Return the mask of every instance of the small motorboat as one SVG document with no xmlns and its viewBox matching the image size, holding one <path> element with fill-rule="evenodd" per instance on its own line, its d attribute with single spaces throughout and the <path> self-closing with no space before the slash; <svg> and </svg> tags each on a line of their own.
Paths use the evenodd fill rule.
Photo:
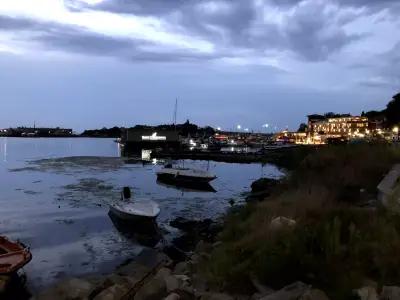
<svg viewBox="0 0 400 300">
<path fill-rule="evenodd" d="M 208 183 L 212 181 L 218 177 L 206 171 L 194 169 L 187 168 L 173 167 L 170 163 L 162 169 L 156 173 L 158 180 L 166 182 L 189 183 L 194 183 L 203 184 Z"/>
<path fill-rule="evenodd" d="M 160 209 L 158 204 L 150 200 L 145 199 L 141 199 L 131 200 L 131 193 L 129 187 L 125 187 L 122 194 L 121 201 L 110 205 L 110 213 L 121 220 L 128 222 L 140 223 L 147 222 L 154 222 L 160 213 Z"/>
<path fill-rule="evenodd" d="M 0 236 L 0 275 L 12 274 L 16 272 L 21 268 L 31 261 L 32 255 L 28 247 L 23 244 L 19 242 L 15 242 L 11 241 L 5 237 Z"/>
<path fill-rule="evenodd" d="M 126 221 L 138 222 L 143 221 L 155 221 L 160 212 L 160 208 L 159 208 L 158 204 L 150 200 L 135 200 L 134 202 L 124 203 L 115 203 L 110 205 L 110 212 L 119 218 Z"/>
</svg>

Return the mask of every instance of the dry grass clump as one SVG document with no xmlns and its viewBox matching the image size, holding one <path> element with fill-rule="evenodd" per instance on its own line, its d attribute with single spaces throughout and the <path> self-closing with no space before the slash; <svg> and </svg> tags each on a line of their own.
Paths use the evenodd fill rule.
<svg viewBox="0 0 400 300">
<path fill-rule="evenodd" d="M 375 188 L 383 176 L 391 167 L 393 163 L 400 161 L 400 149 L 384 146 L 356 145 L 350 146 L 325 148 L 306 158 L 274 195 L 263 202 L 249 205 L 227 217 L 225 229 L 221 235 L 222 245 L 214 251 L 207 269 L 207 273 L 213 281 L 228 288 L 243 290 L 252 288 L 251 280 L 254 276 L 267 285 L 278 288 L 299 280 L 315 285 L 325 290 L 335 299 L 345 299 L 353 288 L 359 288 L 364 280 L 371 279 L 383 284 L 400 284 L 400 222 L 397 217 L 379 209 L 361 208 L 357 206 L 364 197 L 374 197 Z M 295 219 L 296 223 L 295 227 L 283 226 L 279 230 L 272 226 L 270 221 L 279 216 Z"/>
</svg>

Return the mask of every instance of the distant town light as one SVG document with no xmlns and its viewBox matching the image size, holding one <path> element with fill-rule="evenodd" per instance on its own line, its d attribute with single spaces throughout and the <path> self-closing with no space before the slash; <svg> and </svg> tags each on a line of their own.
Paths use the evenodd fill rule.
<svg viewBox="0 0 400 300">
<path fill-rule="evenodd" d="M 239 130 L 243 127 L 241 125 L 237 125 L 237 129 Z"/>
<path fill-rule="evenodd" d="M 268 128 L 269 126 L 269 124 L 267 123 L 265 124 L 263 124 L 262 127 L 264 128 Z"/>
<path fill-rule="evenodd" d="M 155 141 L 165 141 L 167 139 L 166 136 L 157 136 L 157 132 L 155 132 L 150 136 L 142 136 L 142 140 Z"/>
<path fill-rule="evenodd" d="M 245 128 L 244 131 L 249 132 L 249 128 Z"/>
<path fill-rule="evenodd" d="M 393 128 L 393 132 L 397 134 L 399 133 L 399 126 L 398 128 L 397 126 Z"/>
</svg>

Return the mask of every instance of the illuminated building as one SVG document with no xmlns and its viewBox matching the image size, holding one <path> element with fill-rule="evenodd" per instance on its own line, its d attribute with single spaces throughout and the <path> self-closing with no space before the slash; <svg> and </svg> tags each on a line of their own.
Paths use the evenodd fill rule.
<svg viewBox="0 0 400 300">
<path fill-rule="evenodd" d="M 124 151 L 133 153 L 142 153 L 142 150 L 161 149 L 165 150 L 169 150 L 173 149 L 175 150 L 180 148 L 181 144 L 179 137 L 177 132 L 169 130 L 142 129 L 141 129 L 132 128 L 125 130 L 121 138 L 121 142 L 124 146 Z"/>
<path fill-rule="evenodd" d="M 277 142 L 291 143 L 296 144 L 306 144 L 307 142 L 307 133 L 305 132 L 290 132 L 286 130 L 278 133 L 274 136 L 274 140 Z"/>
<path fill-rule="evenodd" d="M 364 137 L 370 133 L 368 119 L 367 117 L 345 115 L 329 117 L 318 115 L 309 115 L 308 118 L 308 138 L 311 143 L 323 143 L 330 139 L 341 139 L 360 138 Z"/>
</svg>

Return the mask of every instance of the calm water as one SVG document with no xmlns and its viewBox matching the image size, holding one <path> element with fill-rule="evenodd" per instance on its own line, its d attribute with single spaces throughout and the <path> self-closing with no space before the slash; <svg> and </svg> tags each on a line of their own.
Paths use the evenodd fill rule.
<svg viewBox="0 0 400 300">
<path fill-rule="evenodd" d="M 45 286 L 63 278 L 97 272 L 109 272 L 121 262 L 138 254 L 144 248 L 137 241 L 122 234 L 116 229 L 108 216 L 108 203 L 118 198 L 122 186 L 132 186 L 135 197 L 152 199 L 161 205 L 161 214 L 158 220 L 161 228 L 169 232 L 168 237 L 178 233 L 168 226 L 168 222 L 178 216 L 190 218 L 213 218 L 224 213 L 229 206 L 229 200 L 242 201 L 242 193 L 247 192 L 252 181 L 262 176 L 271 177 L 278 177 L 282 175 L 276 167 L 270 165 L 221 163 L 200 161 L 184 161 L 185 166 L 207 169 L 219 176 L 212 184 L 217 192 L 201 192 L 182 190 L 156 183 L 155 173 L 162 165 L 126 164 L 119 156 L 119 146 L 110 139 L 36 139 L 0 138 L 0 233 L 14 239 L 18 239 L 31 246 L 33 260 L 25 269 L 28 276 L 28 286 L 34 292 Z"/>
</svg>

